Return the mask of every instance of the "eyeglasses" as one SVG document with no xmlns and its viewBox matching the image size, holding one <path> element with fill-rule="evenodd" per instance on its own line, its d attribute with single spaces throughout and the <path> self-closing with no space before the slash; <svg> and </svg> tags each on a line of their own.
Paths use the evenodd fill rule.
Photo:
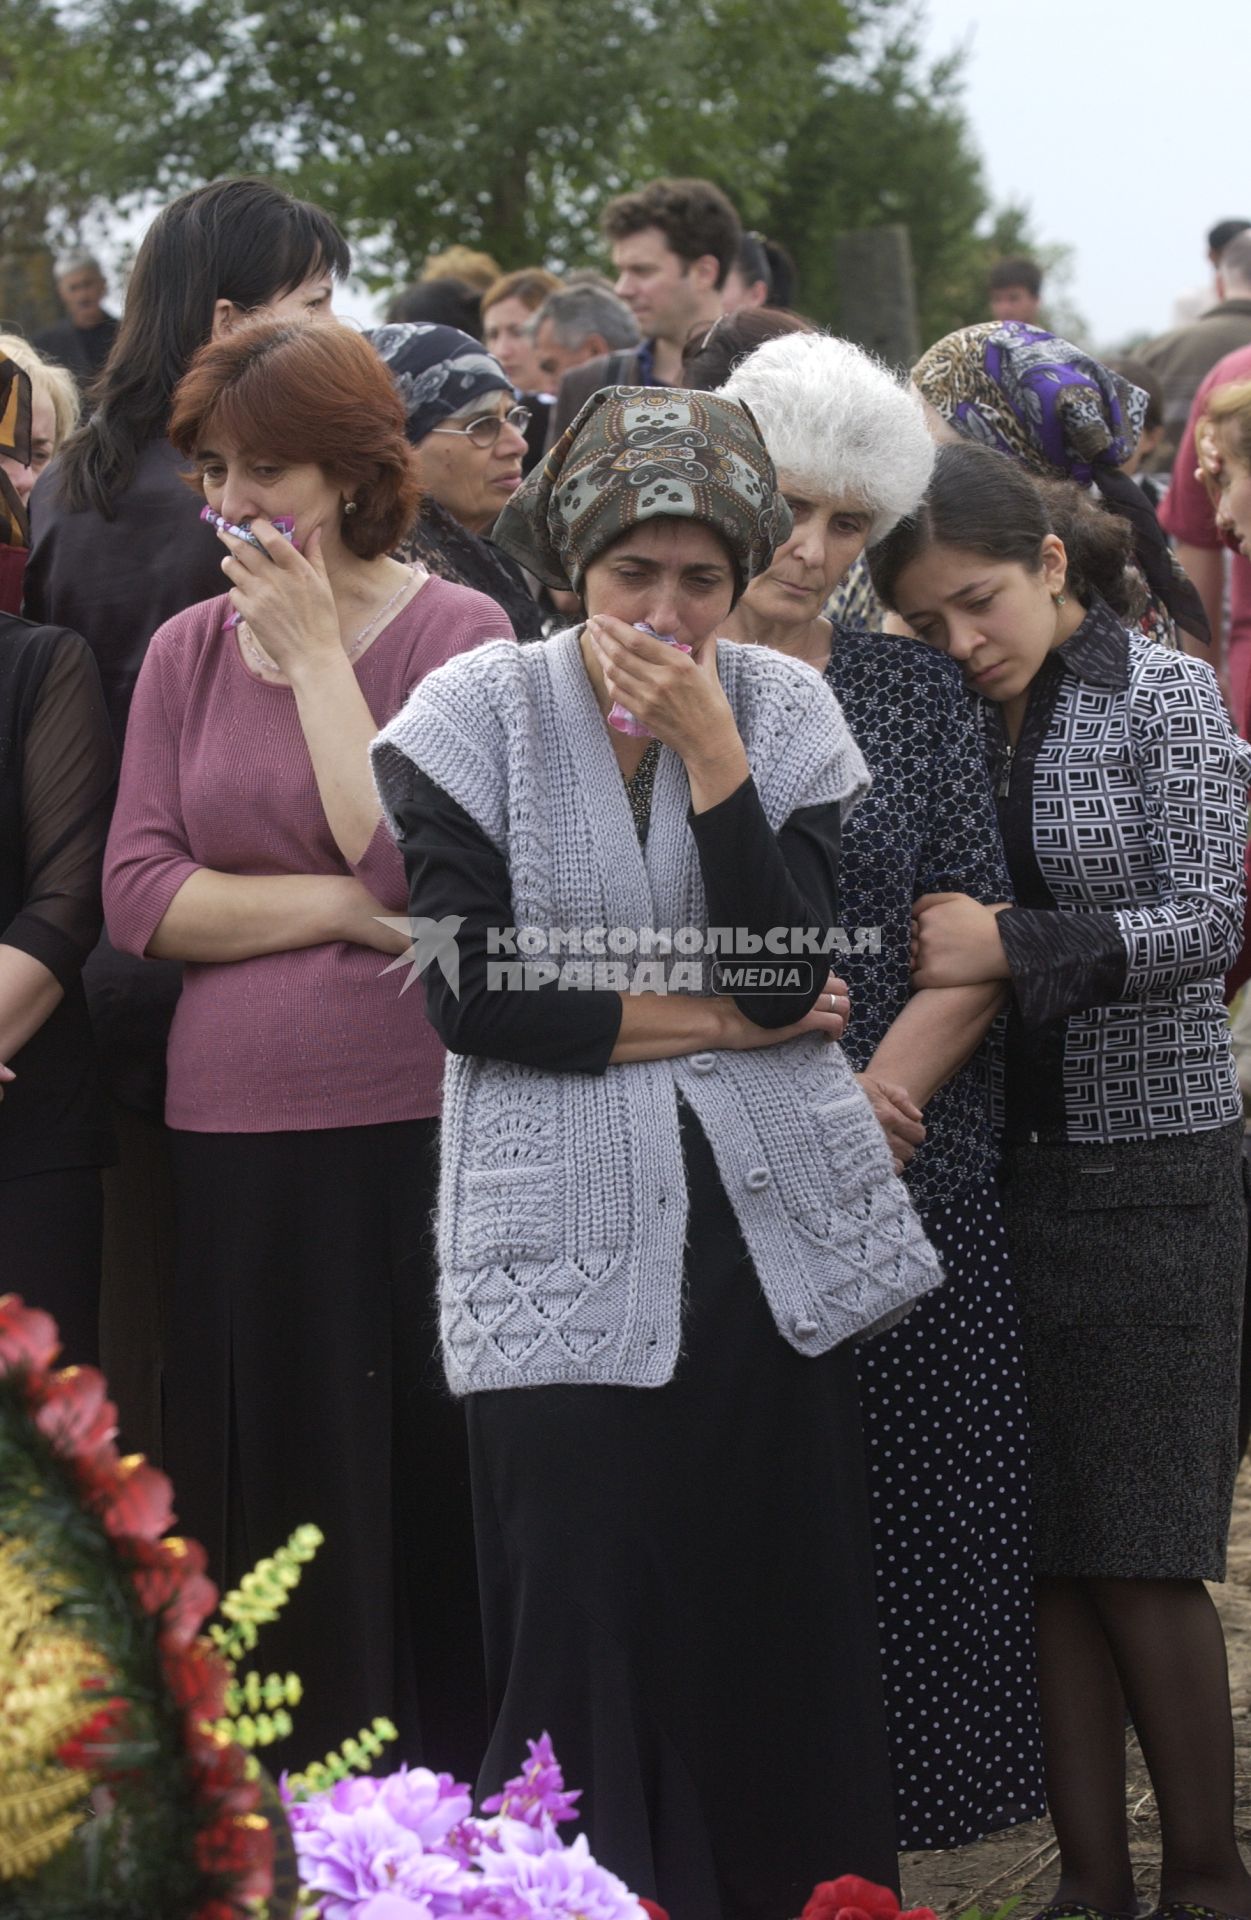
<svg viewBox="0 0 1251 1920">
<path fill-rule="evenodd" d="M 533 416 L 530 408 L 516 404 L 502 416 L 496 414 L 482 415 L 462 427 L 436 427 L 429 430 L 435 433 L 454 434 L 467 437 L 474 446 L 481 450 L 488 450 L 495 446 L 503 426 L 507 424 L 523 435 Z"/>
</svg>

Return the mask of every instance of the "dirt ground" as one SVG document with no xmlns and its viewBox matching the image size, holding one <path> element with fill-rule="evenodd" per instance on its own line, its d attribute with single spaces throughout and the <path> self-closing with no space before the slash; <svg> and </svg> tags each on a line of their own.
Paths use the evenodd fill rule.
<svg viewBox="0 0 1251 1920">
<path fill-rule="evenodd" d="M 975 1845 L 943 1852 L 907 1854 L 901 1858 L 904 1906 L 928 1905 L 941 1917 L 960 1915 L 976 1905 L 988 1912 L 1016 1894 L 1022 1897 L 1017 1913 L 1025 1917 L 1050 1900 L 1056 1879 L 1056 1850 L 1049 1821 L 1044 1820 L 990 1837 Z M 1251 1855 L 1251 1461 L 1242 1472 L 1236 1496 L 1226 1584 L 1211 1589 L 1224 1621 L 1230 1663 L 1235 1733 L 1237 1745 L 1239 1834 L 1246 1854 Z M 1158 1852 L 1154 1800 L 1135 1740 L 1129 1742 L 1130 1795 L 1137 1888 L 1144 1911 L 1155 1905 Z"/>
</svg>

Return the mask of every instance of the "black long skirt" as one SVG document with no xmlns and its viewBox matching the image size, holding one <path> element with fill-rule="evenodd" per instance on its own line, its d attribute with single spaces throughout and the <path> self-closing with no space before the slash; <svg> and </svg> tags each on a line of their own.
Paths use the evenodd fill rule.
<svg viewBox="0 0 1251 1920">
<path fill-rule="evenodd" d="M 703 1134 L 686 1110 L 683 1131 L 690 1198 L 683 1347 L 674 1379 L 661 1389 L 573 1386 L 475 1394 L 467 1404 L 493 1731 L 479 1787 L 493 1793 L 525 1756 L 525 1739 L 549 1731 L 569 1784 L 583 1788 L 582 1823 L 597 1859 L 682 1920 L 791 1920 L 818 1881 L 851 1872 L 897 1887 L 895 1829 L 878 1648 L 866 1485 L 855 1368 L 849 1348 L 805 1359 L 777 1333 Z"/>
<path fill-rule="evenodd" d="M 1005 1155 L 1004 1202 L 1016 1291 L 1022 1314 L 1031 1420 L 1035 1573 L 1060 1578 L 1223 1580 L 1236 1471 L 1242 1310 L 1246 1286 L 1247 1207 L 1242 1168 L 1243 1125 L 1240 1121 L 1210 1131 L 1112 1143 L 1021 1143 Z"/>
<path fill-rule="evenodd" d="M 487 1732 L 463 1409 L 447 1393 L 438 1357 L 431 1229 L 439 1123 L 433 1120 L 311 1132 L 229 1135 L 174 1132 L 177 1227 L 176 1283 L 164 1377 L 165 1465 L 173 1480 L 180 1528 L 205 1543 L 214 1577 L 231 1584 L 304 1522 L 316 1523 L 326 1541 L 277 1624 L 263 1629 L 256 1664 L 301 1675 L 305 1696 L 276 1764 L 300 1766 L 382 1714 L 397 1720 L 402 1740 L 388 1758 L 418 1760 L 472 1779 Z"/>
<path fill-rule="evenodd" d="M 858 1349 L 870 1479 L 889 1731 L 896 1784 L 900 1846 L 919 1849 L 959 1847 L 997 1829 L 1042 1817 L 1045 1801 L 1035 1654 L 1028 1424 L 1023 1343 L 1012 1285 L 1003 1215 L 996 1188 L 986 1185 L 925 1212 L 925 1230 L 944 1264 L 945 1284 L 924 1299 L 900 1325 Z"/>
</svg>

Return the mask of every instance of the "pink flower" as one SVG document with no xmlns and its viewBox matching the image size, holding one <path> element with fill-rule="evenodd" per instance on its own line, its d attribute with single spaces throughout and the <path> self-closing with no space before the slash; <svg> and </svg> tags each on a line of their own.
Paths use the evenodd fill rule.
<svg viewBox="0 0 1251 1920">
<path fill-rule="evenodd" d="M 550 1737 L 545 1731 L 538 1741 L 528 1741 L 529 1758 L 521 1774 L 507 1781 L 501 1793 L 482 1802 L 483 1813 L 501 1813 L 532 1826 L 542 1826 L 548 1821 L 554 1825 L 577 1817 L 575 1803 L 581 1796 L 581 1790 L 565 1790 L 562 1771 L 553 1751 Z"/>
<path fill-rule="evenodd" d="M 436 1845 L 472 1813 L 472 1796 L 469 1787 L 457 1783 L 446 1772 L 436 1775 L 424 1768 L 402 1768 L 383 1781 L 379 1789 L 379 1800 L 399 1826 L 416 1835 L 426 1847 Z"/>
<path fill-rule="evenodd" d="M 51 1316 L 39 1310 L 26 1308 L 20 1296 L 13 1294 L 0 1296 L 0 1373 L 18 1367 L 42 1371 L 50 1366 L 60 1348 L 57 1327 Z"/>
</svg>

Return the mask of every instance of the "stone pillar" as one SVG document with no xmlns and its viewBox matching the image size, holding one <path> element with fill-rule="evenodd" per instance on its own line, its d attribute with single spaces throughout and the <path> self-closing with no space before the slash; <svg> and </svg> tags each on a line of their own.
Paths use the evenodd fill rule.
<svg viewBox="0 0 1251 1920">
<path fill-rule="evenodd" d="M 902 224 L 837 233 L 834 240 L 838 306 L 837 322 L 839 334 L 872 352 L 896 369 L 907 370 L 919 358 L 920 346 L 909 230 Z"/>
<path fill-rule="evenodd" d="M 52 254 L 43 241 L 28 241 L 13 231 L 0 249 L 0 331 L 14 329 L 28 337 L 62 318 L 62 310 L 55 289 Z"/>
</svg>

